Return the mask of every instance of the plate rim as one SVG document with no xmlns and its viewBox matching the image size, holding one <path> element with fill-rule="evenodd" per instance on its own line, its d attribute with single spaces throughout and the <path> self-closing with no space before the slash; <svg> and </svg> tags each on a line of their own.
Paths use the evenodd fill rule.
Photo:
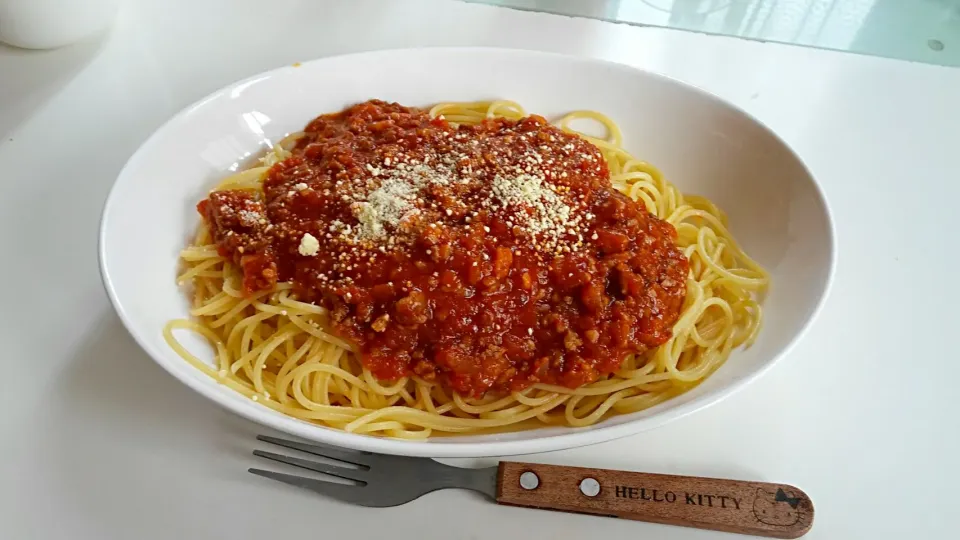
<svg viewBox="0 0 960 540">
<path fill-rule="evenodd" d="M 594 57 L 523 49 L 496 47 L 432 47 L 428 46 L 372 50 L 321 57 L 262 71 L 220 87 L 182 108 L 151 132 L 125 162 L 113 183 L 103 205 L 98 230 L 98 264 L 102 283 L 113 307 L 127 332 L 147 355 L 166 372 L 197 393 L 223 408 L 268 429 L 278 430 L 304 439 L 356 450 L 396 455 L 443 458 L 485 457 L 528 454 L 587 446 L 618 439 L 653 429 L 700 411 L 730 397 L 761 377 L 792 351 L 822 313 L 835 281 L 837 254 L 837 237 L 833 215 L 823 187 L 799 154 L 770 127 L 737 105 L 705 89 L 657 71 Z M 608 68 L 654 78 L 683 87 L 720 106 L 749 119 L 786 149 L 812 181 L 815 194 L 826 218 L 826 235 L 829 242 L 827 270 L 820 298 L 801 327 L 779 352 L 752 372 L 690 401 L 649 417 L 606 426 L 596 425 L 589 429 L 569 428 L 565 432 L 528 439 L 504 441 L 445 442 L 443 437 L 412 441 L 350 433 L 316 424 L 312 424 L 278 413 L 275 417 L 255 407 L 242 407 L 233 402 L 230 389 L 206 386 L 197 378 L 178 372 L 156 353 L 132 322 L 115 290 L 107 263 L 106 243 L 111 211 L 119 186 L 131 167 L 161 134 L 200 106 L 246 83 L 291 69 L 299 69 L 332 60 L 363 56 L 421 54 L 426 52 L 457 54 L 495 54 L 560 59 L 570 62 L 604 65 Z"/>
</svg>

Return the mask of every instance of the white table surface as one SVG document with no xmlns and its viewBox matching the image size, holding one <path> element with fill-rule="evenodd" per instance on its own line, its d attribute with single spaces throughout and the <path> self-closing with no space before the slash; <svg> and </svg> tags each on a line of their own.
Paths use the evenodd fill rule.
<svg viewBox="0 0 960 540">
<path fill-rule="evenodd" d="M 778 366 L 747 389 L 707 410 L 653 431 L 606 444 L 528 458 L 553 463 L 787 482 L 803 487 L 814 499 L 818 517 L 808 539 L 957 538 L 955 491 L 960 453 L 960 355 L 957 351 L 960 258 L 954 231 L 960 198 L 960 70 L 653 28 L 642 28 L 442 0 L 358 1 L 154 0 L 128 3 L 110 34 L 97 41 L 47 53 L 0 48 L 0 282 L 0 340 L 2 347 L 0 399 L 0 537 L 12 539 L 374 538 L 423 539 L 639 538 L 676 539 L 727 538 L 731 535 L 594 517 L 500 507 L 461 490 L 435 493 L 400 508 L 374 510 L 344 505 L 246 474 L 256 426 L 217 408 L 161 371 L 127 336 L 101 289 L 95 250 L 101 204 L 124 161 L 159 124 L 182 107 L 226 83 L 278 65 L 351 51 L 423 45 L 497 45 L 600 57 L 654 70 L 709 89 L 746 109 L 776 130 L 799 152 L 822 184 L 836 219 L 840 254 L 836 281 L 825 309 L 806 337 Z"/>
</svg>

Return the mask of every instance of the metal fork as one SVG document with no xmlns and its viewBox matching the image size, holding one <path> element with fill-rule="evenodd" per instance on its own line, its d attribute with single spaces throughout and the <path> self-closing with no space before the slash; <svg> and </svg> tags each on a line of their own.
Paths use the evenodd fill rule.
<svg viewBox="0 0 960 540">
<path fill-rule="evenodd" d="M 355 482 L 347 484 L 253 468 L 249 472 L 350 503 L 371 507 L 398 506 L 438 489 L 462 488 L 481 492 L 501 504 L 592 514 L 691 527 L 782 538 L 797 538 L 811 529 L 814 515 L 813 504 L 807 495 L 796 487 L 781 484 L 561 466 L 503 461 L 497 467 L 478 469 L 452 467 L 427 458 L 416 458 L 349 451 L 258 434 L 257 440 L 340 462 L 336 465 L 259 450 L 252 452 L 256 456 Z"/>
<path fill-rule="evenodd" d="M 496 498 L 496 469 L 471 469 L 448 466 L 430 459 L 383 455 L 324 447 L 262 435 L 257 435 L 258 440 L 356 466 L 358 468 L 348 468 L 254 449 L 253 455 L 356 482 L 356 485 L 343 484 L 253 468 L 248 469 L 251 473 L 303 488 L 347 502 L 372 507 L 388 507 L 403 504 L 433 491 L 449 488 L 463 488 L 478 491 L 492 498 Z"/>
</svg>

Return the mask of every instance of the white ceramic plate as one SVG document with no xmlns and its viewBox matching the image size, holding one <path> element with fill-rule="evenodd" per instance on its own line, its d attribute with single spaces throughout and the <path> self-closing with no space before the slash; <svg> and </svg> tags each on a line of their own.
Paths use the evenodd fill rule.
<svg viewBox="0 0 960 540">
<path fill-rule="evenodd" d="M 716 402 L 759 376 L 791 347 L 817 313 L 827 291 L 835 260 L 832 226 L 824 196 L 802 162 L 777 136 L 744 112 L 705 92 L 659 75 L 596 60 L 517 50 L 452 48 L 381 51 L 323 59 L 273 70 L 227 86 L 183 110 L 153 134 L 126 164 L 107 200 L 102 217 L 99 252 L 102 276 L 111 301 L 131 334 L 155 361 L 186 385 L 237 414 L 278 430 L 323 443 L 381 453 L 442 457 L 490 456 L 540 452 L 596 443 L 650 429 Z M 727 363 L 698 388 L 643 412 L 614 417 L 587 428 L 546 428 L 508 434 L 438 438 L 420 443 L 344 433 L 284 416 L 222 386 L 181 359 L 165 343 L 160 332 L 168 319 L 188 317 L 188 299 L 175 282 L 178 254 L 193 234 L 199 219 L 194 206 L 218 180 L 289 132 L 299 131 L 312 118 L 373 97 L 421 107 L 438 102 L 504 98 L 519 102 L 528 110 L 551 118 L 575 109 L 595 109 L 612 117 L 622 127 L 626 148 L 656 165 L 685 192 L 708 196 L 728 213 L 732 229 L 746 250 L 772 273 L 772 288 L 765 302 L 765 323 L 756 345 L 745 351 L 735 351 Z"/>
</svg>

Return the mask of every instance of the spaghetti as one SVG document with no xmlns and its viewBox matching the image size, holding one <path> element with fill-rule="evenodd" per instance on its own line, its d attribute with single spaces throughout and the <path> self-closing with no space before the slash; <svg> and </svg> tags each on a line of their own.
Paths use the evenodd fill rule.
<svg viewBox="0 0 960 540">
<path fill-rule="evenodd" d="M 672 322 L 653 347 L 627 356 L 607 370 L 590 363 L 551 378 L 542 368 L 535 377 L 498 364 L 494 378 L 443 379 L 428 369 L 390 373 L 391 366 L 363 361 L 357 345 L 361 333 L 344 340 L 344 332 L 334 332 L 331 311 L 287 281 L 277 281 L 277 269 L 252 256 L 224 257 L 209 223 L 201 224 L 193 244 L 180 253 L 185 269 L 177 281 L 193 284 L 191 319 L 171 320 L 163 330 L 166 341 L 186 361 L 234 390 L 287 415 L 350 432 L 413 439 L 442 435 L 523 429 L 540 425 L 587 426 L 610 415 L 640 411 L 692 388 L 721 366 L 733 349 L 751 345 L 761 326 L 761 308 L 758 301 L 770 282 L 767 273 L 743 252 L 728 230 L 725 214 L 706 198 L 682 194 L 651 165 L 636 159 L 622 148 L 622 134 L 614 121 L 594 111 L 578 111 L 561 118 L 556 125 L 575 141 L 601 156 L 613 187 L 677 231 L 674 250 L 684 258 L 683 267 L 670 260 L 664 268 L 684 268 L 685 284 L 678 285 L 679 295 L 670 296 L 668 288 L 653 310 Z M 286 137 L 262 159 L 262 165 L 224 179 L 215 190 L 226 194 L 254 230 L 261 215 L 253 205 L 271 185 L 271 175 L 297 164 L 297 156 L 311 151 L 303 133 Z M 508 128 L 528 117 L 522 107 L 510 101 L 437 104 L 428 116 L 455 130 L 460 126 L 486 126 L 500 118 Z M 174 330 L 190 330 L 204 337 L 215 350 L 214 367 L 197 357 L 177 340 Z M 377 221 L 359 220 L 355 229 L 337 231 L 362 243 L 391 216 L 381 207 Z M 539 238 L 548 238 L 553 218 L 563 220 L 562 234 L 578 223 L 566 213 L 544 215 L 536 224 Z M 598 138 L 572 130 L 573 121 L 591 120 L 605 127 L 606 136 Z M 529 196 L 529 185 L 498 187 L 498 205 L 516 196 Z M 409 215 L 402 190 L 383 194 L 384 189 L 365 197 L 391 196 L 387 210 L 399 208 Z M 314 236 L 306 233 L 297 249 L 305 256 L 318 252 Z M 381 188 L 397 178 L 376 170 Z M 567 244 L 559 238 L 540 247 L 563 250 Z M 582 340 L 574 336 L 573 348 L 566 342 L 569 351 L 578 350 Z M 672 319 L 669 308 L 671 300 L 678 302 Z M 262 231 L 273 227 L 261 219 Z"/>
</svg>

